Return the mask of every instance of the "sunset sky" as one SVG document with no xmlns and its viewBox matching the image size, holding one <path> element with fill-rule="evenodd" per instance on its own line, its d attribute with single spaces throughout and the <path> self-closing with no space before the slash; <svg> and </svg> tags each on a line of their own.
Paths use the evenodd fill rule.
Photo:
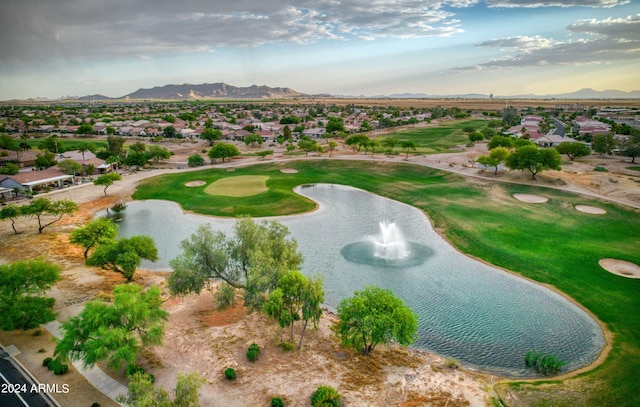
<svg viewBox="0 0 640 407">
<path fill-rule="evenodd" d="M 640 90 L 640 0 L 449 0 L 181 0 L 1 0 L 0 5 L 0 100 L 75 95 L 103 94 L 110 97 L 119 97 L 139 89 L 169 84 L 225 82 L 237 86 L 262 85 L 291 88 L 300 92 L 371 96 L 410 92 L 440 95 L 479 93 L 507 96 L 534 93 L 539 95 L 572 92 L 582 88 Z"/>
</svg>

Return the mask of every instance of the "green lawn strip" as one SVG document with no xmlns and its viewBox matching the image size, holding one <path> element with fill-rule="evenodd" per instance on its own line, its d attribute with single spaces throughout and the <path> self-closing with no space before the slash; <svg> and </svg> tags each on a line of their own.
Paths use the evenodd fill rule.
<svg viewBox="0 0 640 407">
<path fill-rule="evenodd" d="M 78 149 L 81 145 L 86 144 L 90 144 L 96 147 L 96 151 L 107 147 L 107 142 L 103 140 L 90 139 L 74 138 L 72 139 L 58 138 L 57 141 L 60 151 L 74 151 Z M 43 138 L 30 138 L 27 142 L 31 148 L 35 150 L 38 149 L 38 145 L 45 139 Z"/>
<path fill-rule="evenodd" d="M 416 142 L 417 152 L 425 154 L 448 152 L 455 146 L 468 143 L 468 138 L 463 128 L 469 126 L 480 129 L 488 124 L 488 120 L 466 119 L 445 122 L 437 127 L 429 127 L 417 128 L 400 131 L 377 137 L 374 139 L 379 140 L 393 137 L 402 140 L 410 140 Z M 398 150 L 398 145 L 395 149 Z"/>
<path fill-rule="evenodd" d="M 626 167 L 626 169 L 636 171 L 640 171 L 640 166 L 628 166 L 630 167 Z"/>
<path fill-rule="evenodd" d="M 333 183 L 350 185 L 410 204 L 425 211 L 434 223 L 454 245 L 467 253 L 540 282 L 553 285 L 583 305 L 608 326 L 615 336 L 613 349 L 605 364 L 581 378 L 591 384 L 584 394 L 602 405 L 640 405 L 637 383 L 640 370 L 640 280 L 617 276 L 603 270 L 597 262 L 606 257 L 618 258 L 640 264 L 640 212 L 578 195 L 550 189 L 510 184 L 498 185 L 500 198 L 494 200 L 495 186 L 472 183 L 457 175 L 404 163 L 357 162 L 324 160 L 264 164 L 238 169 L 232 173 L 216 169 L 157 177 L 142 183 L 134 195 L 135 199 L 169 199 L 199 213 L 232 216 L 242 214 L 257 216 L 302 212 L 316 205 L 291 191 L 294 186 L 306 183 Z M 183 183 L 193 180 L 211 182 L 224 176 L 269 174 L 268 192 L 251 197 L 222 200 L 203 193 L 204 187 L 186 188 Z M 515 192 L 547 196 L 549 203 L 533 204 L 518 201 L 511 197 Z M 585 214 L 574 209 L 576 203 L 597 206 L 608 211 L 605 215 Z M 298 169 L 299 174 L 282 174 L 279 169 L 285 167 Z"/>
</svg>

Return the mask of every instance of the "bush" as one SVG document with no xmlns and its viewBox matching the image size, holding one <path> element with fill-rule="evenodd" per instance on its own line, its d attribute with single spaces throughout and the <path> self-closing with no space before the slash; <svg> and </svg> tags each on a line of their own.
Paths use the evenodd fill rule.
<svg viewBox="0 0 640 407">
<path fill-rule="evenodd" d="M 284 402 L 282 398 L 278 397 L 274 397 L 271 401 L 271 407 L 284 407 Z"/>
<path fill-rule="evenodd" d="M 291 351 L 295 348 L 295 344 L 291 342 L 282 342 L 277 345 L 285 352 Z"/>
<path fill-rule="evenodd" d="M 532 350 L 525 355 L 525 365 L 529 368 L 535 368 L 536 372 L 546 375 L 558 373 L 566 363 L 566 362 L 553 355 Z"/>
<path fill-rule="evenodd" d="M 67 373 L 68 369 L 69 369 L 68 365 L 63 363 L 59 363 L 53 370 L 53 373 L 56 375 L 61 375 Z"/>
<path fill-rule="evenodd" d="M 235 369 L 230 367 L 231 368 L 227 368 L 224 372 L 226 379 L 230 380 L 234 380 L 236 377 L 236 373 Z"/>
<path fill-rule="evenodd" d="M 447 358 L 445 361 L 445 366 L 452 369 L 456 369 L 459 367 L 459 363 L 456 359 L 452 358 Z"/>
<path fill-rule="evenodd" d="M 95 402 L 91 404 L 91 407 L 101 407 L 99 403 L 97 402 Z"/>
<path fill-rule="evenodd" d="M 340 400 L 341 396 L 335 389 L 329 386 L 319 386 L 315 392 L 311 396 L 311 403 L 313 407 L 340 407 Z"/>
<path fill-rule="evenodd" d="M 44 359 L 42 363 L 42 366 L 47 367 L 49 366 L 53 359 L 50 357 L 48 357 Z"/>
<path fill-rule="evenodd" d="M 223 310 L 229 308 L 235 304 L 235 289 L 230 285 L 226 283 L 222 283 L 222 284 L 218 286 L 214 294 L 214 298 L 217 302 L 218 310 Z"/>
<path fill-rule="evenodd" d="M 259 347 L 256 343 L 252 343 L 249 347 L 247 351 L 246 355 L 249 361 L 254 362 L 257 358 L 260 351 Z"/>
<path fill-rule="evenodd" d="M 607 169 L 605 167 L 599 166 L 597 167 L 596 168 L 595 166 L 594 171 L 604 172 L 607 172 Z"/>
<path fill-rule="evenodd" d="M 136 373 L 140 373 L 144 374 L 147 372 L 146 371 L 143 367 L 136 365 L 129 365 L 128 367 L 127 365 L 126 373 L 127 377 L 133 376 Z"/>
</svg>

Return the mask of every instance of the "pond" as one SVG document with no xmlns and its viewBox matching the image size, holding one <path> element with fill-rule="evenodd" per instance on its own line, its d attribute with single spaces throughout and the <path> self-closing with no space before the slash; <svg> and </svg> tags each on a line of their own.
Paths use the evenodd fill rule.
<svg viewBox="0 0 640 407">
<path fill-rule="evenodd" d="M 419 320 L 418 340 L 413 346 L 457 359 L 465 366 L 508 377 L 529 377 L 534 374 L 524 368 L 524 356 L 529 350 L 551 353 L 568 362 L 564 370 L 574 370 L 595 360 L 605 343 L 600 327 L 586 312 L 562 296 L 542 286 L 473 259 L 459 252 L 435 232 L 427 217 L 416 208 L 347 186 L 318 184 L 298 187 L 297 192 L 318 202 L 320 209 L 309 214 L 270 218 L 281 222 L 288 227 L 305 258 L 301 271 L 308 275 L 318 274 L 323 276 L 327 307 L 334 308 L 344 298 L 368 284 L 390 289 L 418 314 Z M 215 230 L 231 233 L 234 220 L 187 214 L 175 203 L 164 201 L 135 201 L 127 204 L 120 226 L 120 236 L 125 237 L 144 233 L 154 238 L 161 258 L 156 263 L 146 262 L 142 267 L 154 270 L 169 270 L 169 261 L 180 253 L 179 242 L 188 238 L 202 223 L 210 223 Z M 374 254 L 361 253 L 368 244 Z M 377 253 L 381 246 L 392 255 Z M 399 242 L 403 243 L 400 249 L 392 248 Z"/>
</svg>

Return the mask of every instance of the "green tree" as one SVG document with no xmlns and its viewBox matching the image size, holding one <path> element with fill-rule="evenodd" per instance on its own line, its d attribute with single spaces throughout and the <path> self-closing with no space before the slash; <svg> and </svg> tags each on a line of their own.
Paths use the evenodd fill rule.
<svg viewBox="0 0 640 407">
<path fill-rule="evenodd" d="M 382 145 L 388 149 L 393 150 L 398 143 L 399 143 L 399 139 L 394 137 L 388 137 L 390 138 L 386 138 L 382 141 Z"/>
<path fill-rule="evenodd" d="M 329 141 L 327 147 L 328 152 L 329 150 L 329 157 L 332 157 L 332 152 L 338 147 L 338 143 L 334 141 Z"/>
<path fill-rule="evenodd" d="M 612 154 L 613 150 L 616 148 L 617 144 L 612 134 L 608 134 L 604 135 L 600 134 L 601 135 L 595 135 L 593 139 L 592 145 L 592 149 L 596 152 L 601 154 L 603 158 L 608 154 Z"/>
<path fill-rule="evenodd" d="M 244 141 L 247 146 L 255 146 L 260 145 L 264 142 L 261 136 L 257 134 L 253 133 L 248 135 L 244 138 Z"/>
<path fill-rule="evenodd" d="M 60 268 L 41 259 L 36 260 L 18 261 L 13 263 L 0 265 L 0 316 L 0 329 L 5 330 L 20 329 L 24 330 L 31 329 L 55 319 L 55 314 L 53 310 L 55 303 L 55 299 L 41 296 L 60 279 Z"/>
<path fill-rule="evenodd" d="M 313 152 L 318 150 L 318 144 L 316 140 L 314 140 L 307 136 L 304 136 L 298 143 L 298 148 L 305 152 L 305 156 L 307 156 L 309 152 Z"/>
<path fill-rule="evenodd" d="M 139 141 L 129 146 L 129 152 L 133 152 L 144 153 L 146 152 L 146 147 L 147 147 L 145 143 Z"/>
<path fill-rule="evenodd" d="M 164 324 L 169 314 L 162 309 L 161 289 L 154 286 L 145 291 L 137 284 L 116 285 L 113 292 L 113 303 L 107 303 L 101 300 L 89 301 L 78 315 L 67 319 L 61 324 L 65 334 L 58 342 L 55 348 L 54 355 L 62 360 L 82 361 L 85 368 L 107 359 L 109 367 L 118 370 L 123 366 L 136 366 L 137 358 L 143 347 L 161 344 L 164 334 Z"/>
<path fill-rule="evenodd" d="M 19 147 L 19 146 L 15 138 L 12 137 L 7 134 L 4 134 L 0 135 L 0 148 L 13 151 L 17 151 Z"/>
<path fill-rule="evenodd" d="M 19 233 L 15 226 L 15 222 L 17 218 L 24 215 L 22 207 L 15 205 L 10 204 L 10 205 L 3 206 L 0 210 L 0 220 L 4 220 L 8 219 L 11 220 L 13 230 L 15 234 Z"/>
<path fill-rule="evenodd" d="M 124 150 L 125 138 L 121 136 L 117 136 L 109 135 L 107 138 L 107 147 L 106 152 L 111 156 L 119 156 L 123 154 Z"/>
<path fill-rule="evenodd" d="M 628 157 L 632 157 L 631 163 L 635 163 L 635 158 L 640 155 L 640 130 L 634 129 L 631 133 L 628 139 L 624 144 L 622 153 Z"/>
<path fill-rule="evenodd" d="M 83 123 L 85 124 L 81 124 L 76 131 L 76 134 L 83 135 L 92 134 L 94 133 L 94 129 L 92 125 L 87 123 Z"/>
<path fill-rule="evenodd" d="M 341 132 L 345 131 L 344 122 L 342 118 L 340 117 L 336 117 L 332 116 L 328 118 L 327 126 L 326 124 L 325 129 L 328 134 L 329 133 Z"/>
<path fill-rule="evenodd" d="M 47 151 L 43 151 L 43 153 L 36 154 L 35 166 L 37 170 L 41 170 L 49 168 L 57 164 L 57 162 L 55 159 L 55 154 L 51 152 Z"/>
<path fill-rule="evenodd" d="M 83 254 L 85 261 L 87 260 L 89 251 L 99 245 L 113 242 L 117 236 L 117 227 L 112 221 L 106 218 L 98 218 L 88 223 L 84 226 L 73 230 L 69 238 L 70 243 L 81 246 L 85 249 Z"/>
<path fill-rule="evenodd" d="M 83 168 L 81 164 L 74 160 L 70 159 L 66 159 L 61 161 L 57 165 L 58 169 L 59 169 L 63 172 L 68 175 L 72 175 L 74 176 L 82 173 Z"/>
<path fill-rule="evenodd" d="M 500 147 L 510 149 L 514 148 L 515 144 L 514 139 L 510 137 L 500 136 L 493 136 L 487 145 L 487 148 L 491 150 L 492 149 Z"/>
<path fill-rule="evenodd" d="M 104 195 L 107 196 L 107 191 L 108 187 L 112 185 L 115 181 L 118 181 L 122 179 L 121 175 L 115 172 L 111 172 L 111 173 L 104 174 L 99 176 L 98 178 L 93 181 L 94 184 L 100 186 L 104 186 Z"/>
<path fill-rule="evenodd" d="M 209 146 L 213 146 L 214 141 L 218 140 L 222 138 L 222 134 L 220 130 L 208 127 L 204 129 L 200 136 L 203 139 L 209 141 Z"/>
<path fill-rule="evenodd" d="M 203 386 L 206 381 L 196 373 L 184 374 L 179 373 L 177 377 L 177 382 L 174 391 L 174 398 L 172 401 L 170 396 L 164 389 L 154 386 L 152 378 L 147 374 L 141 372 L 137 372 L 129 378 L 128 393 L 126 397 L 119 397 L 117 401 L 131 407 L 199 407 L 198 390 Z"/>
<path fill-rule="evenodd" d="M 353 149 L 353 151 L 359 151 L 363 144 L 364 144 L 368 143 L 369 139 L 369 137 L 365 135 L 361 134 L 355 134 L 350 136 L 345 140 L 345 144 Z"/>
<path fill-rule="evenodd" d="M 298 350 L 301 348 L 305 331 L 309 321 L 313 323 L 315 329 L 322 314 L 321 305 L 324 300 L 324 292 L 321 279 L 309 279 L 303 275 L 298 271 L 289 271 L 280 278 L 277 288 L 269 294 L 269 299 L 263 304 L 263 310 L 266 315 L 276 320 L 281 328 L 290 327 L 290 342 L 294 342 L 294 325 L 296 321 L 303 321 L 303 325 L 298 346 Z"/>
<path fill-rule="evenodd" d="M 204 161 L 204 160 L 200 154 L 194 154 L 188 157 L 188 166 L 190 167 L 194 167 L 203 166 L 205 162 Z"/>
<path fill-rule="evenodd" d="M 283 129 L 283 134 L 284 140 L 290 140 L 291 138 L 291 130 L 288 125 L 285 125 Z"/>
<path fill-rule="evenodd" d="M 11 163 L 6 163 L 4 167 L 0 167 L 0 174 L 7 175 L 14 175 L 19 173 L 19 167 L 17 164 Z"/>
<path fill-rule="evenodd" d="M 92 144 L 83 142 L 78 144 L 77 149 L 82 155 L 83 162 L 85 159 L 85 153 L 88 151 L 93 151 L 94 148 Z"/>
<path fill-rule="evenodd" d="M 497 175 L 499 165 L 505 162 L 510 153 L 506 148 L 502 147 L 498 147 L 491 150 L 488 156 L 482 156 L 477 159 L 477 162 L 483 165 L 488 166 L 495 167 L 495 171 L 494 174 Z"/>
<path fill-rule="evenodd" d="M 303 257 L 297 250 L 297 241 L 288 238 L 289 230 L 279 222 L 267 222 L 255 223 L 251 218 L 244 218 L 237 221 L 234 227 L 235 235 L 228 238 L 223 232 L 214 232 L 209 225 L 203 225 L 188 239 L 181 242 L 182 253 L 170 262 L 173 273 L 168 277 L 169 288 L 173 294 L 199 293 L 210 279 L 223 281 L 235 288 L 244 290 L 245 305 L 259 309 L 262 305 L 264 292 L 275 289 L 281 276 L 288 271 L 298 269 Z"/>
<path fill-rule="evenodd" d="M 265 150 L 258 152 L 257 155 L 262 158 L 264 158 L 270 155 L 273 155 L 274 153 L 274 151 L 272 150 Z"/>
<path fill-rule="evenodd" d="M 57 153 L 60 152 L 59 149 L 59 141 L 57 136 L 53 135 L 46 138 L 39 142 L 38 147 L 40 150 L 44 151 L 48 151 L 53 153 Z"/>
<path fill-rule="evenodd" d="M 506 161 L 506 164 L 510 169 L 523 171 L 527 170 L 531 172 L 532 176 L 532 180 L 536 180 L 536 175 L 543 170 L 550 169 L 561 170 L 561 157 L 557 150 L 549 148 L 547 149 L 540 149 L 534 146 L 525 146 L 516 149 L 514 152 L 509 155 Z"/>
<path fill-rule="evenodd" d="M 473 131 L 468 134 L 468 138 L 471 143 L 472 143 L 484 140 L 485 137 L 484 136 L 481 132 L 473 130 Z"/>
<path fill-rule="evenodd" d="M 64 215 L 72 215 L 78 208 L 76 203 L 68 199 L 54 201 L 45 197 L 31 200 L 28 205 L 22 207 L 21 211 L 23 215 L 34 217 L 38 220 L 38 232 L 41 233 L 47 227 L 61 220 Z M 48 222 L 44 221 L 46 217 L 54 218 Z"/>
<path fill-rule="evenodd" d="M 166 138 L 175 138 L 177 134 L 177 132 L 174 126 L 168 126 L 163 129 L 163 136 Z"/>
<path fill-rule="evenodd" d="M 209 151 L 208 155 L 214 165 L 216 159 L 221 158 L 223 163 L 225 160 L 225 158 L 229 158 L 234 157 L 240 155 L 240 152 L 236 146 L 232 144 L 221 142 L 212 147 Z"/>
<path fill-rule="evenodd" d="M 401 148 L 403 149 L 406 155 L 404 160 L 408 160 L 409 152 L 410 151 L 416 151 L 416 143 L 410 140 L 401 140 L 400 143 Z"/>
<path fill-rule="evenodd" d="M 93 254 L 87 260 L 87 265 L 93 266 L 97 266 L 115 271 L 124 275 L 127 281 L 131 281 L 136 270 L 144 259 L 155 261 L 158 259 L 158 252 L 152 237 L 141 235 L 137 235 L 130 238 L 123 238 L 103 243 L 97 247 Z"/>
<path fill-rule="evenodd" d="M 355 292 L 353 296 L 342 300 L 339 305 L 337 310 L 340 320 L 337 325 L 336 330 L 341 339 L 343 345 L 354 348 L 366 355 L 370 354 L 378 344 L 387 344 L 393 341 L 405 346 L 415 341 L 418 326 L 417 318 L 414 312 L 389 290 L 373 286 L 368 286 L 363 289 Z"/>
<path fill-rule="evenodd" d="M 156 145 L 152 145 L 148 147 L 147 158 L 152 160 L 156 163 L 161 159 L 169 159 L 171 155 L 167 148 L 161 147 Z"/>
<path fill-rule="evenodd" d="M 559 154 L 566 154 L 568 158 L 572 161 L 576 158 L 579 157 L 587 156 L 591 154 L 591 149 L 584 144 L 577 142 L 564 142 L 559 144 L 556 148 Z"/>
<path fill-rule="evenodd" d="M 503 120 L 510 126 L 514 126 L 520 124 L 521 120 L 520 116 L 518 113 L 517 109 L 514 107 L 508 107 L 504 109 L 502 116 Z"/>
</svg>

